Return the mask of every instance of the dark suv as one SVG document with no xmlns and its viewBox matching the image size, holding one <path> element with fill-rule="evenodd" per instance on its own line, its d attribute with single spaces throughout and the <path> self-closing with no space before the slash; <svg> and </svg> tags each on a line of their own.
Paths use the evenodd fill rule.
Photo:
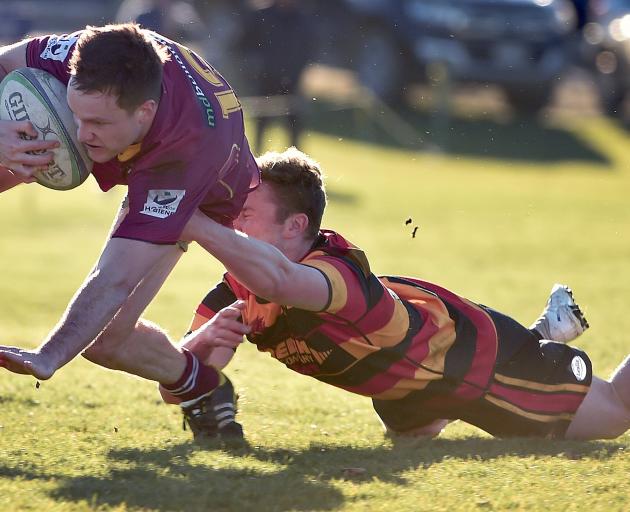
<svg viewBox="0 0 630 512">
<path fill-rule="evenodd" d="M 587 23 L 584 29 L 585 53 L 588 60 L 595 72 L 595 81 L 598 88 L 603 109 L 608 115 L 624 117 L 623 103 L 628 91 L 630 91 L 630 0 L 592 0 Z"/>
<path fill-rule="evenodd" d="M 347 20 L 330 35 L 330 41 L 342 34 L 350 55 L 350 65 L 357 71 L 360 81 L 384 99 L 394 99 L 403 92 L 407 83 L 425 79 L 432 63 L 440 63 L 445 65 L 451 79 L 456 83 L 469 82 L 499 85 L 505 92 L 512 106 L 519 111 L 536 111 L 547 103 L 555 83 L 571 61 L 570 40 L 575 31 L 576 19 L 574 6 L 568 0 L 343 0 Z"/>
</svg>

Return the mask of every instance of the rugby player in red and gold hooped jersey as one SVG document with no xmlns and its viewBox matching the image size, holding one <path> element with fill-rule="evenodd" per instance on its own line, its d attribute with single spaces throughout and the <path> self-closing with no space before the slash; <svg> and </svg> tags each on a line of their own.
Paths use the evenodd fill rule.
<svg viewBox="0 0 630 512">
<path fill-rule="evenodd" d="M 250 187 L 258 185 L 258 170 L 245 136 L 241 106 L 229 84 L 215 69 L 186 47 L 133 24 L 92 27 L 67 35 L 34 38 L 0 49 L 0 79 L 11 70 L 27 66 L 46 70 L 67 85 L 67 101 L 77 124 L 77 136 L 94 162 L 93 174 L 103 192 L 117 185 L 127 185 L 128 193 L 97 264 L 75 296 L 59 324 L 35 352 L 12 347 L 0 347 L 0 365 L 18 373 L 29 373 L 41 379 L 50 378 L 54 372 L 89 346 L 83 355 L 99 364 L 133 373 L 180 390 L 185 401 L 209 392 L 221 380 L 216 372 L 199 366 L 193 355 L 172 346 L 165 334 L 156 327 L 136 321 L 181 256 L 180 232 L 196 210 L 221 223 L 230 225 L 240 211 Z M 51 150 L 49 142 L 24 140 L 23 134 L 38 135 L 29 122 L 1 121 L 0 132 L 0 191 L 21 181 L 30 182 L 35 171 L 50 160 L 50 154 L 32 155 L 32 150 Z"/>
<path fill-rule="evenodd" d="M 229 270 L 222 283 L 209 292 L 197 310 L 192 334 L 182 342 L 205 362 L 223 367 L 231 355 L 222 349 L 207 350 L 213 335 L 203 327 L 203 321 L 223 315 L 217 311 L 237 298 L 246 301 L 241 320 L 252 329 L 246 338 L 293 370 L 372 399 L 375 410 L 391 433 L 435 436 L 450 419 L 462 419 L 497 436 L 532 436 L 582 438 L 612 437 L 630 428 L 630 409 L 613 391 L 619 387 L 621 396 L 630 396 L 630 359 L 626 359 L 610 382 L 592 376 L 590 361 L 584 352 L 560 342 L 540 341 L 543 335 L 494 310 L 474 303 L 436 285 L 413 278 L 374 276 L 363 252 L 333 231 L 318 230 L 326 201 L 318 165 L 294 147 L 283 154 L 267 154 L 259 159 L 263 184 L 249 196 L 236 226 L 250 237 L 226 229 L 200 215 L 194 215 L 184 232 L 216 255 Z M 569 341 L 583 332 L 585 324 L 557 341 Z M 577 305 L 565 312 L 578 320 Z M 175 401 L 163 389 L 162 394 L 167 401 Z"/>
</svg>

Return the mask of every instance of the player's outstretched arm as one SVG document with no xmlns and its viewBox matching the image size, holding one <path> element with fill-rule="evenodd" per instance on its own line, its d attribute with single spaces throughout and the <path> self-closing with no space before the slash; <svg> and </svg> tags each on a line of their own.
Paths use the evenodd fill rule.
<svg viewBox="0 0 630 512">
<path fill-rule="evenodd" d="M 0 346 L 0 365 L 15 373 L 30 374 L 40 379 L 48 379 L 61 367 L 71 360 L 90 344 L 112 320 L 131 293 L 145 276 L 164 259 L 172 254 L 173 247 L 169 245 L 158 245 L 132 240 L 113 238 L 107 243 L 99 260 L 71 301 L 60 321 L 39 348 L 32 350 L 25 350 L 15 347 Z M 140 313 L 137 312 L 134 323 Z"/>
<path fill-rule="evenodd" d="M 270 244 L 251 238 L 244 234 L 225 227 L 210 219 L 197 210 L 184 230 L 185 235 L 193 239 L 223 263 L 227 270 L 241 283 L 256 295 L 272 302 L 313 311 L 321 311 L 328 303 L 329 289 L 327 280 L 318 270 L 289 260 L 283 253 Z"/>
<path fill-rule="evenodd" d="M 59 146 L 58 141 L 51 141 L 37 140 L 38 132 L 29 121 L 17 121 L 5 120 L 0 122 L 0 165 L 13 171 L 18 180 L 14 183 L 34 181 L 33 175 L 40 167 L 46 167 L 53 160 L 53 154 L 49 151 Z M 8 46 L 0 47 L 0 81 L 10 72 L 19 68 L 26 67 L 26 50 L 28 39 Z M 3 190 L 0 183 L 0 192 Z"/>
</svg>

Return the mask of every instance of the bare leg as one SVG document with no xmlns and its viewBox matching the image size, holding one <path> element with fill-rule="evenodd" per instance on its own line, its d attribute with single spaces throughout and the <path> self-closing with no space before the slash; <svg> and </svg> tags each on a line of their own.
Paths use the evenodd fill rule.
<svg viewBox="0 0 630 512">
<path fill-rule="evenodd" d="M 125 372 L 158 382 L 169 384 L 176 382 L 183 373 L 186 366 L 186 359 L 182 352 L 171 341 L 166 333 L 159 326 L 141 318 L 131 333 L 119 342 L 109 344 L 101 335 L 94 344 L 82 354 L 89 360 L 104 367 Z"/>
<path fill-rule="evenodd" d="M 630 356 L 627 356 L 626 358 L 613 373 L 611 378 L 611 382 L 614 387 L 619 399 L 625 406 L 628 411 L 630 411 Z"/>
<path fill-rule="evenodd" d="M 610 439 L 618 437 L 630 428 L 630 355 L 621 364 L 615 371 L 609 382 L 594 376 L 591 388 L 578 410 L 565 435 L 566 439 Z"/>
<path fill-rule="evenodd" d="M 136 288 L 114 318 L 98 337 L 91 346 L 84 351 L 83 356 L 95 363 L 108 368 L 124 371 L 144 378 L 168 384 L 177 381 L 185 369 L 186 359 L 182 352 L 172 344 L 167 335 L 156 325 L 138 318 L 157 293 L 165 280 L 183 253 L 174 245 L 172 254 L 151 271 Z"/>
</svg>

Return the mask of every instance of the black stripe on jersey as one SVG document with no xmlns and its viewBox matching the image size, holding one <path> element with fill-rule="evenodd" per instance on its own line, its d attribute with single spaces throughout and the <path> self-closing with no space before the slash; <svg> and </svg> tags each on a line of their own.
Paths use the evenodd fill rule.
<svg viewBox="0 0 630 512">
<path fill-rule="evenodd" d="M 413 341 L 423 324 L 420 314 L 410 304 L 403 302 L 409 315 L 409 328 L 404 338 L 396 346 L 385 347 L 366 356 L 344 371 L 344 368 L 335 368 L 335 362 L 332 356 L 327 359 L 322 367 L 323 373 L 335 373 L 344 372 L 337 375 L 323 376 L 313 375 L 319 380 L 333 385 L 350 386 L 358 386 L 379 375 L 386 372 L 392 365 L 406 358 L 407 353 Z M 357 329 L 357 335 L 369 340 L 369 336 L 362 332 L 351 323 L 346 322 Z"/>
<path fill-rule="evenodd" d="M 236 296 L 225 282 L 221 282 L 213 289 L 209 292 L 203 300 L 202 304 L 217 313 L 221 309 L 231 304 L 236 300 Z"/>
<path fill-rule="evenodd" d="M 303 265 L 318 271 L 322 275 L 326 282 L 328 288 L 328 292 L 327 301 L 324 307 L 317 312 L 323 312 L 327 310 L 330 306 L 332 302 L 332 285 L 328 276 L 325 272 L 318 268 L 314 266 L 309 265 L 307 262 L 301 265 Z"/>
<path fill-rule="evenodd" d="M 361 268 L 351 258 L 343 258 L 343 262 L 350 267 L 356 275 L 362 291 L 366 304 L 366 311 L 362 317 L 366 316 L 371 313 L 372 308 L 376 306 L 385 292 L 385 289 L 383 285 L 373 273 L 368 276 L 364 275 Z M 359 322 L 360 318 L 356 321 Z"/>
<path fill-rule="evenodd" d="M 365 313 L 361 319 L 357 320 L 357 323 L 361 321 L 364 317 L 368 316 L 373 308 L 378 305 L 379 302 L 382 298 L 385 293 L 388 293 L 385 288 L 383 284 L 376 276 L 372 274 L 367 281 L 367 290 L 364 292 L 367 305 L 367 309 Z"/>
<path fill-rule="evenodd" d="M 385 290 L 383 286 L 376 276 L 370 272 L 369 264 L 362 251 L 355 249 L 345 249 L 329 248 L 324 244 L 315 249 L 324 252 L 325 256 L 342 261 L 355 275 L 360 286 L 367 305 L 367 309 L 365 315 L 369 314 L 370 310 L 376 305 L 381 298 Z M 304 263 L 308 266 L 308 260 Z"/>
<path fill-rule="evenodd" d="M 253 335 L 248 335 L 248 339 L 260 349 L 272 348 L 289 339 L 308 340 L 306 342 L 310 345 L 311 338 L 310 334 L 323 323 L 323 319 L 315 313 L 294 308 L 283 308 L 283 312 L 276 319 L 272 325 L 265 328 L 261 333 L 257 333 Z M 324 350 L 317 347 L 312 347 L 318 350 Z"/>
<path fill-rule="evenodd" d="M 469 318 L 459 312 L 456 308 L 446 301 L 442 299 L 449 313 L 450 318 L 455 322 L 456 339 L 445 355 L 444 368 L 444 376 L 457 381 L 463 380 L 471 365 L 474 358 L 476 349 L 478 332 L 476 327 Z"/>
<path fill-rule="evenodd" d="M 445 306 L 448 312 L 449 316 L 454 322 L 456 337 L 454 342 L 445 355 L 443 376 L 452 382 L 461 382 L 468 371 L 473 360 L 476 349 L 478 332 L 476 327 L 471 320 L 450 303 L 446 299 L 414 282 L 400 277 L 388 276 L 384 276 L 390 281 L 396 283 L 410 286 L 418 289 L 439 299 Z M 437 388 L 441 388 L 446 384 L 446 388 L 451 389 L 453 384 L 439 383 L 441 381 L 434 381 L 429 385 Z"/>
</svg>

